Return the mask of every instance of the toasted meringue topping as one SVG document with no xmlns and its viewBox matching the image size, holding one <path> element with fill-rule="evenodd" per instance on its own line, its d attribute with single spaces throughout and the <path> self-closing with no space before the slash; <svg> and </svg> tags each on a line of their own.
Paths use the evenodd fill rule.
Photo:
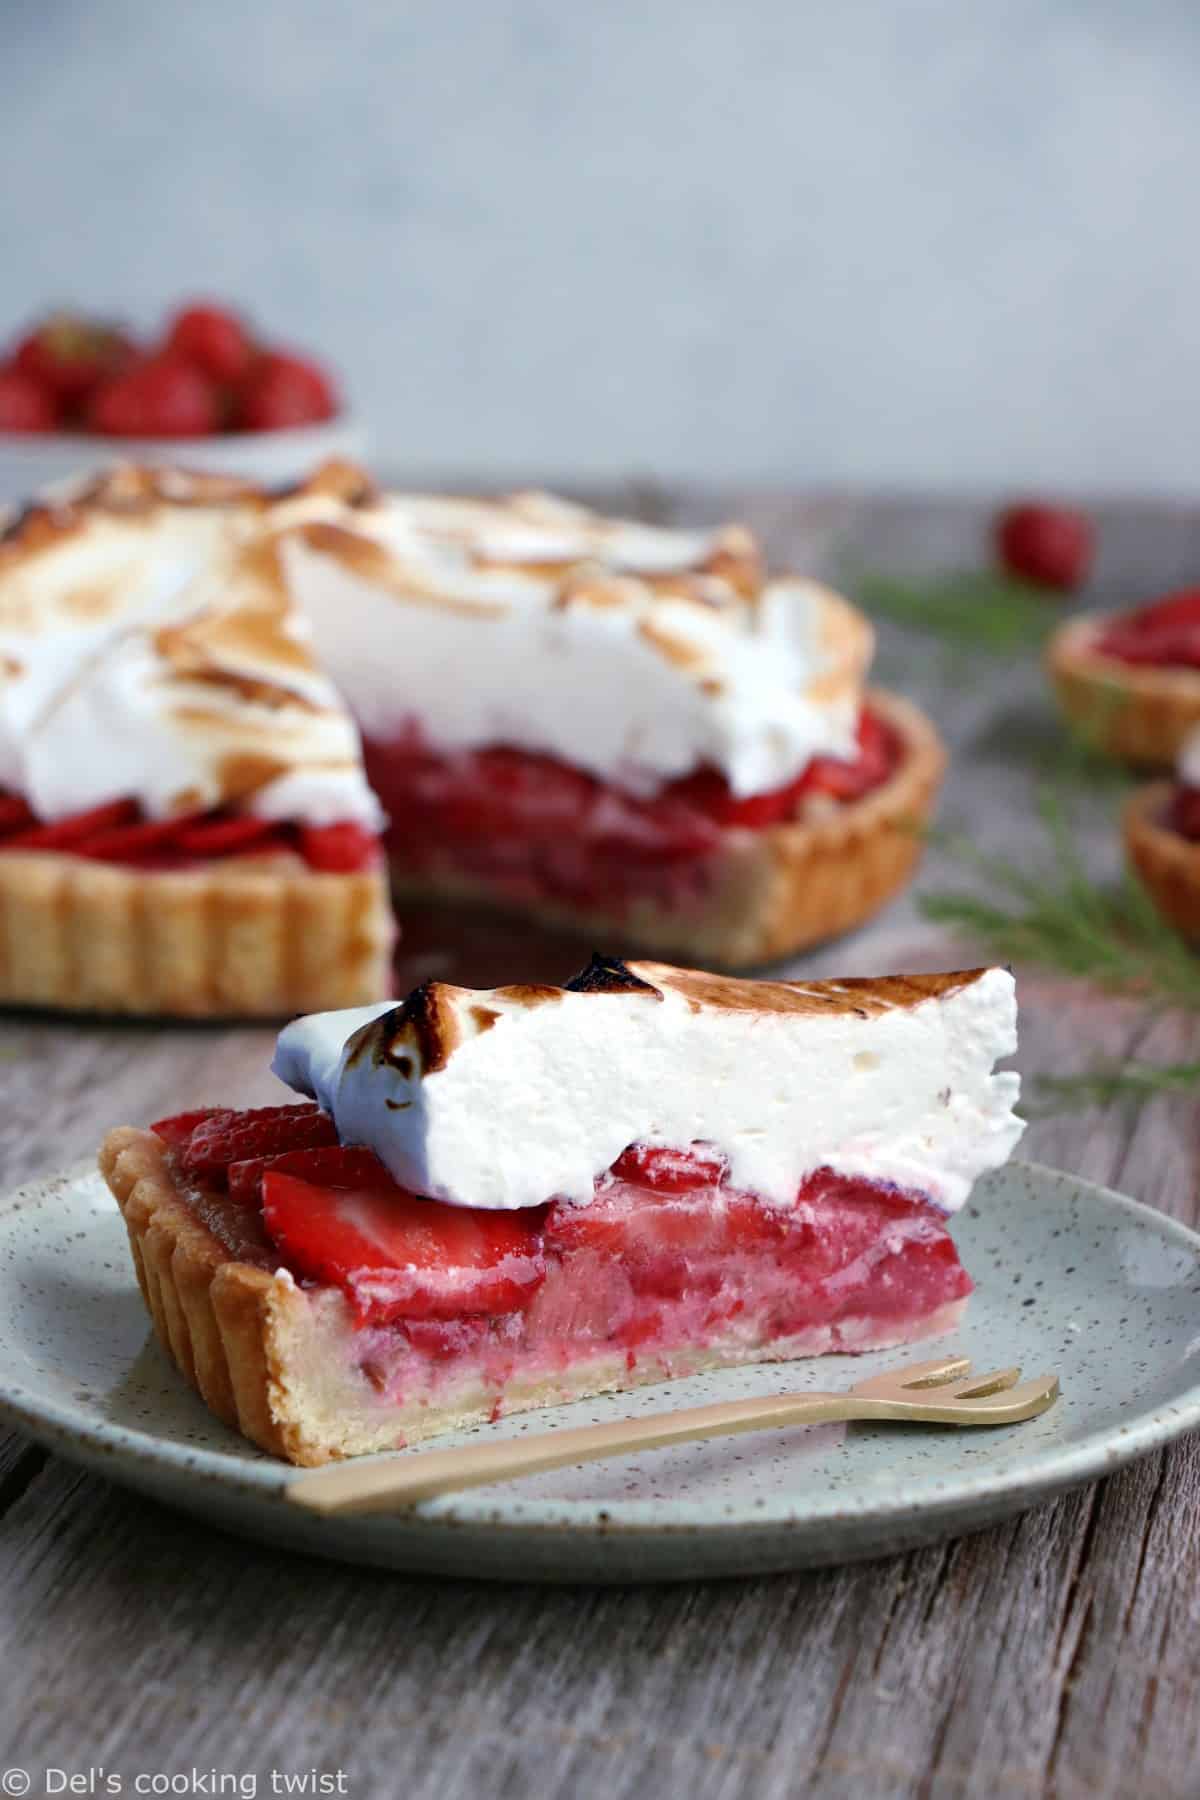
<svg viewBox="0 0 1200 1800">
<path fill-rule="evenodd" d="M 978 1175 L 1006 1159 L 1024 1127 L 1013 1114 L 1020 1079 L 992 1066 L 1017 1048 L 1013 976 L 1003 969 L 820 983 L 744 981 L 650 963 L 597 960 L 567 987 L 470 990 L 431 981 L 394 1004 L 294 1020 L 280 1035 L 273 1070 L 288 1085 L 315 1098 L 333 1115 L 342 1141 L 369 1145 L 405 1187 L 451 1204 L 503 1210 L 537 1205 L 554 1196 L 587 1205 L 599 1178 L 630 1144 L 716 1149 L 728 1162 L 730 1184 L 780 1206 L 792 1203 L 805 1176 L 820 1166 L 920 1193 L 948 1212 L 961 1207 Z"/>
<path fill-rule="evenodd" d="M 721 769 L 736 794 L 762 792 L 791 782 L 815 755 L 850 757 L 873 639 L 867 623 L 837 595 L 800 578 L 764 581 L 759 546 L 743 527 L 683 532 L 607 518 L 544 494 L 521 494 L 492 502 L 398 494 L 348 509 L 311 488 L 272 509 L 291 585 L 312 625 L 317 654 L 371 736 L 387 737 L 418 721 L 425 739 L 444 751 L 504 744 L 559 757 L 634 792 L 649 793 L 704 763 Z M 382 643 L 395 644 L 396 655 L 380 657 Z"/>
<path fill-rule="evenodd" d="M 21 790 L 45 819 L 129 793 L 152 815 L 231 801 L 274 816 L 284 804 L 315 824 L 343 817 L 376 826 L 380 814 L 360 775 L 358 741 L 337 694 L 370 735 L 387 737 L 415 724 L 426 742 L 443 751 L 503 744 L 555 756 L 642 795 L 705 764 L 721 770 L 739 796 L 790 783 L 817 754 L 851 758 L 873 634 L 858 613 L 826 588 L 798 579 L 765 580 L 759 546 L 742 526 L 682 532 L 605 517 L 541 493 L 490 501 L 379 493 L 353 465 L 330 464 L 301 486 L 274 494 L 238 481 L 168 470 L 118 469 L 25 511 L 0 536 L 0 782 Z"/>
<path fill-rule="evenodd" d="M 358 734 L 333 686 L 316 664 L 303 620 L 287 594 L 276 548 L 260 531 L 266 497 L 218 478 L 131 470 L 115 471 L 71 497 L 19 517 L 0 542 L 0 783 L 23 793 L 39 816 L 49 821 L 122 796 L 137 798 L 150 818 L 232 804 L 260 814 L 322 824 L 348 819 L 377 828 L 382 815 L 362 775 Z"/>
</svg>

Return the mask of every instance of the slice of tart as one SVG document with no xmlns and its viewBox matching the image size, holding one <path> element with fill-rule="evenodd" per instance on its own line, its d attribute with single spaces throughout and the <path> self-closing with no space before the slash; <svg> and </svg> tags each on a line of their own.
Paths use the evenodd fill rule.
<svg viewBox="0 0 1200 1800">
<path fill-rule="evenodd" d="M 1174 779 L 1152 782 L 1137 789 L 1126 802 L 1123 817 L 1123 833 L 1128 859 L 1164 918 L 1192 942 L 1200 943 L 1200 725 L 1185 740 L 1177 762 Z"/>
<path fill-rule="evenodd" d="M 123 1212 L 144 1297 L 162 1343 L 214 1412 L 262 1447 L 302 1464 L 401 1446 L 504 1414 L 732 1365 L 900 1345 L 952 1329 L 972 1289 L 945 1224 L 981 1173 L 1004 1161 L 1019 1135 L 1017 1076 L 992 1067 L 1016 1048 L 1013 978 L 1003 970 L 815 983 L 743 981 L 660 965 L 597 960 L 565 988 L 517 986 L 479 992 L 428 982 L 404 1001 L 298 1019 L 280 1034 L 274 1070 L 311 1102 L 245 1112 L 207 1108 L 107 1137 L 99 1163 Z"/>
<path fill-rule="evenodd" d="M 1048 667 L 1063 708 L 1089 744 L 1113 756 L 1140 765 L 1171 767 L 1188 739 L 1200 726 L 1200 588 L 1178 592 L 1134 611 L 1114 616 L 1078 618 L 1062 626 L 1052 637 L 1047 654 Z"/>
<path fill-rule="evenodd" d="M 0 543 L 0 1001 L 116 1012 L 261 1016 L 354 1003 L 388 990 L 393 932 L 380 837 L 383 815 L 363 775 L 358 733 L 335 689 L 313 658 L 302 618 L 288 595 L 276 548 L 260 529 L 265 502 L 255 490 L 207 477 L 123 470 L 12 520 Z"/>
<path fill-rule="evenodd" d="M 367 774 L 391 823 L 386 841 L 400 894 L 481 901 L 594 936 L 737 968 L 781 957 L 862 923 L 909 879 L 942 773 L 944 755 L 933 728 L 916 708 L 891 695 L 863 691 L 874 643 L 869 624 L 840 597 L 810 580 L 766 577 L 760 547 L 743 527 L 673 531 L 602 516 L 540 493 L 487 502 L 388 494 L 347 509 L 333 494 L 306 492 L 274 510 L 290 586 L 311 625 L 318 654 L 361 723 Z"/>
</svg>

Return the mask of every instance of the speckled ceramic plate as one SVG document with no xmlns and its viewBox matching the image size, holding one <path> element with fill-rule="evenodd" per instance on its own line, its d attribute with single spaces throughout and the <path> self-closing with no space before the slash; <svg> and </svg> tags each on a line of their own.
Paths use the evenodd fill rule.
<svg viewBox="0 0 1200 1800">
<path fill-rule="evenodd" d="M 664 1579 L 748 1573 L 868 1557 L 980 1527 L 1100 1474 L 1200 1423 L 1200 1237 L 1128 1199 L 1060 1173 L 1015 1163 L 982 1182 L 954 1232 L 978 1287 L 962 1330 L 938 1346 L 970 1355 L 981 1368 L 1017 1362 L 1061 1375 L 1063 1399 L 1045 1415 L 1022 1426 L 980 1431 L 821 1425 L 648 1453 L 431 1501 L 395 1517 L 332 1520 L 303 1514 L 282 1497 L 287 1467 L 256 1452 L 210 1416 L 150 1337 L 119 1215 L 98 1174 L 78 1172 L 29 1186 L 0 1205 L 0 1412 L 59 1452 L 135 1488 L 237 1532 L 329 1556 L 430 1572 L 524 1579 Z M 484 1435 L 503 1436 L 746 1394 L 842 1385 L 904 1359 L 895 1353 L 730 1371 L 483 1427 Z"/>
</svg>

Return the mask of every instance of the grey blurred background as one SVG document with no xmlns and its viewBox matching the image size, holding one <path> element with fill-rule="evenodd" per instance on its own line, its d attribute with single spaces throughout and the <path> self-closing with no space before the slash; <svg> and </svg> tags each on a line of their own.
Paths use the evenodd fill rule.
<svg viewBox="0 0 1200 1800">
<path fill-rule="evenodd" d="M 390 467 L 430 475 L 604 477 L 637 473 L 815 483 L 988 489 L 1013 485 L 1192 493 L 1199 482 L 1197 173 L 1200 169 L 1200 10 L 1193 0 L 848 0 L 826 6 L 782 0 L 464 0 L 248 1 L 12 0 L 0 10 L 0 90 L 7 176 L 0 190 L 0 326 L 54 301 L 89 303 L 150 323 L 176 298 L 207 293 L 239 300 L 277 334 L 322 350 L 340 371 Z"/>
</svg>

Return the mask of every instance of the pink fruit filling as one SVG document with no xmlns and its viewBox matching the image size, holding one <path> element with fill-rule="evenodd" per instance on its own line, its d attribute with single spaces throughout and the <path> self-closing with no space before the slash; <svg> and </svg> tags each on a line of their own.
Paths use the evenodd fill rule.
<svg viewBox="0 0 1200 1800">
<path fill-rule="evenodd" d="M 50 851 L 156 871 L 176 870 L 233 857 L 259 856 L 287 851 L 300 855 L 314 871 L 349 874 L 369 867 L 379 860 L 379 839 L 352 820 L 317 827 L 218 809 L 157 820 L 147 819 L 135 799 L 121 799 L 51 822 L 40 821 L 23 796 L 0 789 L 0 851 Z"/>
<path fill-rule="evenodd" d="M 342 1296 L 358 1366 L 374 1387 L 397 1400 L 467 1373 L 501 1390 L 515 1377 L 548 1376 L 608 1357 L 629 1370 L 648 1359 L 670 1373 L 672 1360 L 716 1345 L 764 1355 L 863 1349 L 902 1342 L 946 1327 L 972 1287 L 941 1215 L 920 1196 L 820 1169 L 806 1178 L 789 1206 L 773 1205 L 731 1186 L 722 1158 L 702 1147 L 676 1151 L 634 1145 L 598 1180 L 589 1205 L 557 1201 L 511 1213 L 453 1207 L 418 1197 L 397 1185 L 371 1151 L 336 1145 L 329 1120 L 313 1106 L 182 1115 L 157 1126 L 205 1221 L 233 1254 L 268 1267 L 285 1266 L 320 1305 Z"/>
<path fill-rule="evenodd" d="M 849 804 L 882 784 L 898 765 L 903 747 L 890 727 L 868 710 L 862 711 L 857 754 L 851 761 L 817 757 L 798 779 L 779 789 L 744 797 L 735 796 L 719 771 L 703 766 L 650 796 L 638 796 L 560 760 L 505 746 L 454 753 L 434 751 L 414 724 L 391 740 L 367 739 L 363 748 L 368 777 L 391 821 L 385 843 L 400 872 L 446 872 L 482 880 L 513 901 L 546 900 L 613 911 L 645 897 L 679 909 L 708 890 L 716 854 L 732 831 L 761 831 L 801 816 L 807 803 Z"/>
</svg>

